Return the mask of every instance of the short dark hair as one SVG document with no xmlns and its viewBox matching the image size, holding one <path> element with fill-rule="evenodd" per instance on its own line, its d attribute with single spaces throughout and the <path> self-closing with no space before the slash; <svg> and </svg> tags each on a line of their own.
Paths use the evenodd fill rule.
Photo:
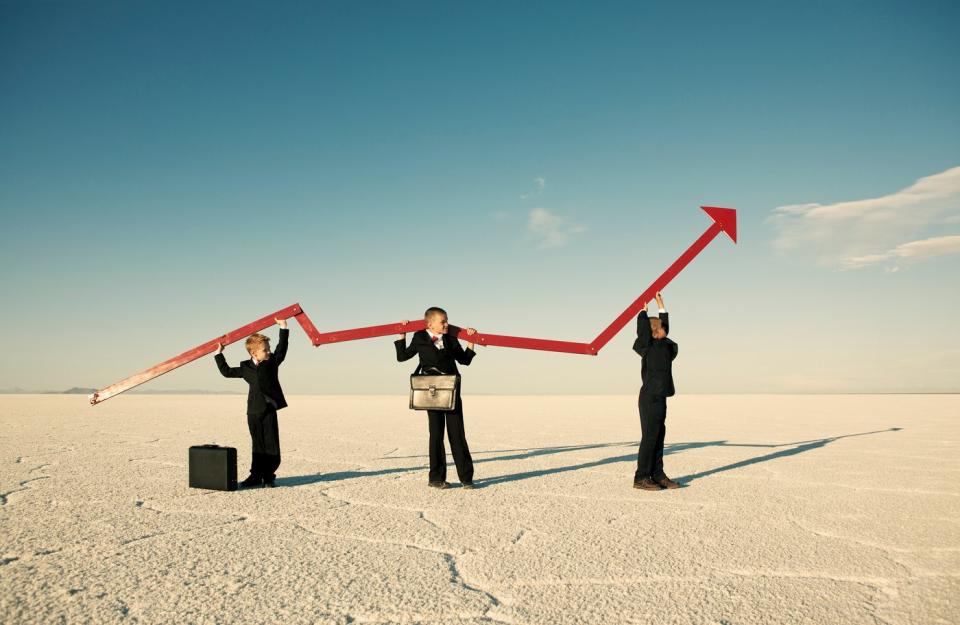
<svg viewBox="0 0 960 625">
<path fill-rule="evenodd" d="M 447 316 L 447 312 L 443 309 L 438 307 L 430 307 L 425 311 L 424 316 L 425 319 L 428 320 L 434 316 L 441 314 Z"/>
<path fill-rule="evenodd" d="M 659 318 L 650 318 L 649 320 L 651 328 L 651 331 L 655 331 L 659 328 L 663 327 L 666 336 L 668 335 L 668 331 L 666 326 L 664 326 Z"/>
</svg>

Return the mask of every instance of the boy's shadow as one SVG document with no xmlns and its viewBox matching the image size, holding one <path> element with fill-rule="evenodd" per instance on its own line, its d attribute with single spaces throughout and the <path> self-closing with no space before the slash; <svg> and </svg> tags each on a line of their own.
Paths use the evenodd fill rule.
<svg viewBox="0 0 960 625">
<path fill-rule="evenodd" d="M 828 444 L 841 439 L 903 430 L 899 426 L 882 430 L 850 434 L 785 444 L 766 444 L 734 443 L 724 440 L 678 443 L 664 446 L 664 456 L 692 449 L 708 447 L 749 447 L 775 449 L 782 448 L 763 455 L 677 478 L 681 484 L 687 484 L 695 480 L 719 473 L 795 455 L 824 447 Z M 486 452 L 476 452 L 476 455 L 500 453 L 504 455 L 475 459 L 473 464 L 511 460 L 520 460 L 547 455 L 592 449 L 614 447 L 629 447 L 635 449 L 639 443 L 632 441 L 613 443 L 602 443 L 536 448 L 497 450 Z M 637 456 L 636 451 L 630 453 L 566 466 L 535 470 L 493 477 L 476 481 L 476 488 L 482 488 L 497 484 L 592 468 L 620 462 L 635 461 Z M 277 478 L 276 485 L 290 487 L 323 482 L 406 473 L 425 470 L 428 466 L 416 466 L 365 471 L 349 471 Z M 426 456 L 397 456 L 383 459 L 408 459 L 422 458 Z"/>
<path fill-rule="evenodd" d="M 487 451 L 472 452 L 473 457 L 489 454 L 510 454 L 486 458 L 473 459 L 474 464 L 498 461 L 524 459 L 538 456 L 590 449 L 626 446 L 637 446 L 637 441 L 626 441 L 611 443 L 600 443 L 534 448 L 500 449 Z M 414 455 L 410 456 L 391 456 L 382 459 L 406 459 L 429 458 L 425 455 Z"/>
<path fill-rule="evenodd" d="M 428 465 L 376 470 L 358 470 L 285 477 L 279 477 L 274 481 L 278 487 L 288 487 L 299 486 L 322 482 L 337 481 L 349 479 L 406 473 L 427 470 Z M 623 446 L 636 446 L 636 442 L 623 442 L 621 443 L 604 443 L 536 448 L 497 450 L 486 452 L 474 452 L 474 455 L 505 453 L 509 455 L 474 459 L 474 464 L 497 461 L 523 459 L 543 455 L 597 448 Z M 414 455 L 412 456 L 389 456 L 380 460 L 399 460 L 428 458 L 424 455 Z"/>
<path fill-rule="evenodd" d="M 276 478 L 275 483 L 278 487 L 289 487 L 300 486 L 323 482 L 332 482 L 356 478 L 373 477 L 396 474 L 428 469 L 427 465 L 418 467 L 394 468 L 367 471 L 363 470 L 344 471 L 328 473 L 319 473 L 308 475 L 281 477 Z"/>
</svg>

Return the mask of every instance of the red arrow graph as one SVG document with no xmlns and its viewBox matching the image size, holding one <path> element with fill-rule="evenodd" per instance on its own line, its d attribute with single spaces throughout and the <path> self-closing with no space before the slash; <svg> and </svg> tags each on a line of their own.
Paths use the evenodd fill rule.
<svg viewBox="0 0 960 625">
<path fill-rule="evenodd" d="M 654 296 L 656 292 L 665 288 L 720 232 L 725 232 L 735 244 L 737 240 L 736 209 L 702 206 L 703 210 L 714 220 L 711 226 L 632 303 L 590 343 L 573 342 L 494 334 L 476 333 L 468 337 L 464 330 L 451 326 L 450 331 L 456 333 L 459 338 L 481 345 L 507 347 L 579 354 L 596 355 Z M 227 345 L 273 325 L 276 319 L 296 319 L 314 346 L 416 331 L 426 328 L 423 320 L 405 323 L 396 323 L 323 333 L 319 332 L 299 304 L 294 304 L 214 339 L 98 391 L 89 396 L 91 404 L 96 404 L 215 351 L 219 343 Z"/>
</svg>

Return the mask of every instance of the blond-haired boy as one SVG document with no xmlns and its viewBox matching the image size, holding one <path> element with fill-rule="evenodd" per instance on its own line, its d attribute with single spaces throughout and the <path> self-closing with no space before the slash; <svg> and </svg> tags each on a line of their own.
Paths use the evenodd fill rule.
<svg viewBox="0 0 960 625">
<path fill-rule="evenodd" d="M 219 371 L 224 377 L 243 378 L 249 385 L 247 401 L 247 418 L 252 444 L 252 458 L 250 476 L 240 483 L 240 487 L 275 486 L 275 472 L 281 462 L 277 411 L 287 406 L 278 378 L 278 369 L 287 352 L 289 330 L 285 320 L 275 319 L 280 328 L 278 344 L 274 352 L 270 353 L 269 338 L 257 332 L 246 339 L 245 346 L 251 358 L 241 362 L 239 367 L 229 367 L 223 354 L 223 344 L 219 345 L 215 358 Z"/>
</svg>

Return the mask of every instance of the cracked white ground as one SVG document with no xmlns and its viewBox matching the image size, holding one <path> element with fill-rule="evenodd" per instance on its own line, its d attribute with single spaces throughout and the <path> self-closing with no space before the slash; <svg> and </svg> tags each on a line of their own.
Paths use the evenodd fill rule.
<svg viewBox="0 0 960 625">
<path fill-rule="evenodd" d="M 283 457 L 277 488 L 227 493 L 187 489 L 187 447 L 210 442 L 238 447 L 240 479 L 245 478 L 249 455 L 243 396 L 124 396 L 93 408 L 80 396 L 1 396 L 0 404 L 0 623 L 21 623 L 584 623 L 930 624 L 960 621 L 960 396 L 678 396 L 668 404 L 665 468 L 687 486 L 679 491 L 645 492 L 631 488 L 639 430 L 635 397 L 466 397 L 466 430 L 476 466 L 477 490 L 460 490 L 451 461 L 446 491 L 427 488 L 426 415 L 409 412 L 404 397 L 294 397 L 280 416 Z"/>
</svg>

